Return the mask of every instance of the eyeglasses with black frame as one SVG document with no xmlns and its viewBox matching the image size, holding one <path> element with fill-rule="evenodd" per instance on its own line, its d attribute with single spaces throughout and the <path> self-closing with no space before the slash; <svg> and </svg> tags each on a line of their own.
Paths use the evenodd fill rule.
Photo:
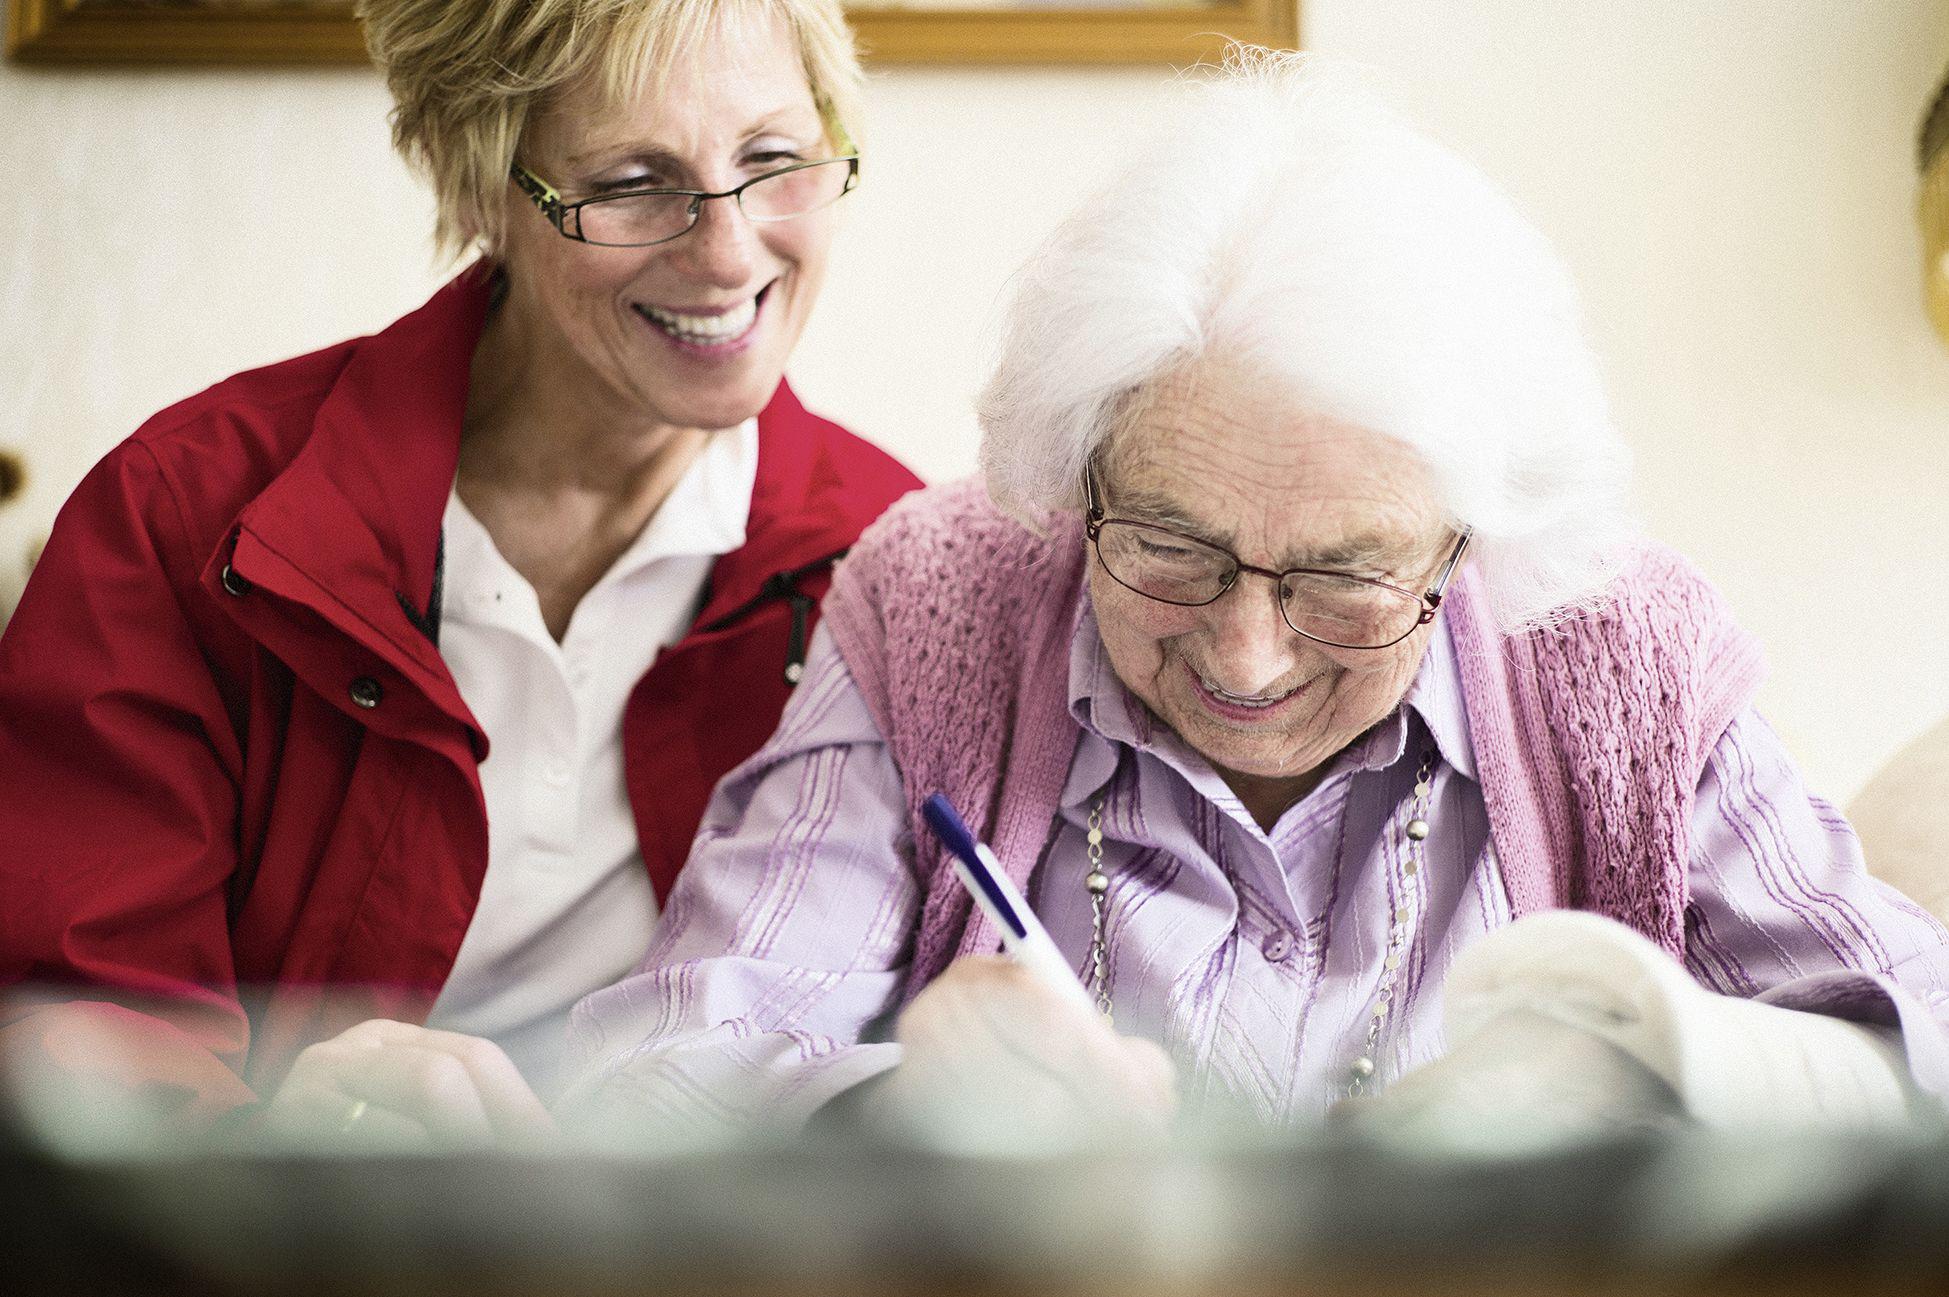
<svg viewBox="0 0 1949 1297">
<path fill-rule="evenodd" d="M 717 192 L 690 189 L 650 188 L 603 194 L 573 202 L 565 201 L 557 190 L 519 163 L 511 167 L 510 178 L 564 237 L 589 244 L 612 247 L 649 247 L 681 237 L 695 225 L 705 201 L 734 199 L 746 219 L 755 223 L 775 223 L 810 214 L 834 203 L 858 186 L 860 156 L 846 155 L 797 163 L 755 176 L 733 189 Z"/>
<path fill-rule="evenodd" d="M 1093 471 L 1085 469 L 1086 532 L 1106 573 L 1124 587 L 1161 603 L 1191 607 L 1213 604 L 1236 584 L 1241 573 L 1257 574 L 1275 582 L 1283 619 L 1295 633 L 1327 646 L 1350 649 L 1383 649 L 1400 642 L 1436 616 L 1449 583 L 1472 538 L 1472 528 L 1463 528 L 1431 587 L 1420 596 L 1395 584 L 1334 570 L 1302 568 L 1278 571 L 1246 564 L 1225 548 L 1152 524 L 1109 517 L 1102 506 Z"/>
</svg>

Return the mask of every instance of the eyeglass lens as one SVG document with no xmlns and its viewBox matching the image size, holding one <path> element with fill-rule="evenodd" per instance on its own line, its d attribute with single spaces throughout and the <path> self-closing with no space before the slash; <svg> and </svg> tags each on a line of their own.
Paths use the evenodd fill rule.
<svg viewBox="0 0 1949 1297">
<path fill-rule="evenodd" d="M 579 233 L 586 242 L 616 246 L 639 246 L 665 241 L 685 233 L 693 222 L 693 196 L 681 193 L 627 194 L 585 201 L 578 207 Z M 838 159 L 792 168 L 756 178 L 738 192 L 736 200 L 746 218 L 755 222 L 777 221 L 804 215 L 830 204 L 845 193 L 851 170 L 850 159 Z"/>
<path fill-rule="evenodd" d="M 1195 540 L 1141 524 L 1107 521 L 1098 525 L 1097 550 L 1107 572 L 1122 585 L 1159 601 L 1186 606 L 1205 605 L 1222 596 L 1239 575 L 1237 561 L 1227 552 Z M 1280 605 L 1287 624 L 1298 633 L 1344 648 L 1382 647 L 1402 639 L 1420 622 L 1422 602 L 1402 591 L 1359 578 L 1328 573 L 1290 573 L 1281 580 Z"/>
</svg>

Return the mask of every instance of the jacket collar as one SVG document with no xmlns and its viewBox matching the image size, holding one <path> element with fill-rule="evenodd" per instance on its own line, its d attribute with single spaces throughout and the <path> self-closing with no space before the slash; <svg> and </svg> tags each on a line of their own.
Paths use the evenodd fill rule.
<svg viewBox="0 0 1949 1297">
<path fill-rule="evenodd" d="M 494 278 L 492 266 L 476 262 L 426 303 L 382 332 L 353 344 L 344 365 L 315 413 L 310 434 L 289 464 L 238 514 L 231 556 L 240 575 L 315 613 L 359 646 L 397 669 L 440 709 L 468 723 L 479 734 L 424 626 L 437 572 L 442 511 L 455 472 L 474 349 L 488 310 Z"/>
<path fill-rule="evenodd" d="M 334 592 L 360 603 L 377 596 L 388 606 L 365 607 L 378 618 L 398 619 L 395 590 L 423 610 L 432 591 L 444 507 L 456 470 L 474 351 L 488 311 L 494 271 L 478 262 L 443 287 L 429 302 L 373 337 L 359 341 L 316 415 L 311 436 L 285 471 L 246 508 L 238 521 Z"/>
<path fill-rule="evenodd" d="M 426 304 L 374 336 L 358 341 L 315 416 L 312 433 L 294 459 L 237 517 L 239 572 L 257 581 L 268 570 L 279 594 L 307 605 L 344 633 L 411 676 L 434 701 L 461 719 L 469 716 L 427 630 L 439 574 L 442 518 L 456 470 L 474 351 L 492 303 L 498 268 L 478 261 L 443 287 Z M 758 462 L 746 542 L 714 564 L 700 626 L 756 598 L 768 577 L 843 550 L 865 521 L 828 455 L 824 422 L 807 413 L 783 382 L 760 417 Z M 229 555 L 221 552 L 212 562 L 211 582 Z M 260 562 L 241 567 L 245 549 Z"/>
</svg>

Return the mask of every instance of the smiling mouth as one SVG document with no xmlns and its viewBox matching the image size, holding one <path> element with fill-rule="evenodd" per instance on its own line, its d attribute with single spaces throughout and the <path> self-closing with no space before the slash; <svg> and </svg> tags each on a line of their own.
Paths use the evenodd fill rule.
<svg viewBox="0 0 1949 1297">
<path fill-rule="evenodd" d="M 1229 692 L 1194 670 L 1193 674 L 1200 688 L 1213 700 L 1228 707 L 1253 711 L 1268 710 L 1288 700 L 1305 688 L 1311 681 L 1302 681 L 1286 690 L 1273 694 L 1240 695 Z"/>
<path fill-rule="evenodd" d="M 750 299 L 724 310 L 706 313 L 677 312 L 637 303 L 632 306 L 640 317 L 673 339 L 688 346 L 707 349 L 731 346 L 744 340 L 755 327 L 761 306 L 770 289 L 768 285 Z"/>
</svg>

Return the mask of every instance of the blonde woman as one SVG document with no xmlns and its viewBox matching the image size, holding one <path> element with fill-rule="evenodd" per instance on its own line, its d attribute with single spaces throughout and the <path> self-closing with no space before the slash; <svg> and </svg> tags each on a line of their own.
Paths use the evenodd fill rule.
<svg viewBox="0 0 1949 1297">
<path fill-rule="evenodd" d="M 715 781 L 768 736 L 800 671 L 814 610 L 836 555 L 915 479 L 887 456 L 799 407 L 781 376 L 823 282 L 838 201 L 856 185 L 859 70 L 837 0 L 367 0 L 362 17 L 395 99 L 394 139 L 436 189 L 443 245 L 480 254 L 426 305 L 378 334 L 231 379 L 159 415 L 108 456 L 74 493 L 0 649 L 0 981 L 16 987 L 0 1035 L 14 1080 L 85 1098 L 145 1097 L 183 1128 L 250 1120 L 356 1138 L 468 1144 L 538 1130 L 566 1009 L 637 962 Z"/>
</svg>

